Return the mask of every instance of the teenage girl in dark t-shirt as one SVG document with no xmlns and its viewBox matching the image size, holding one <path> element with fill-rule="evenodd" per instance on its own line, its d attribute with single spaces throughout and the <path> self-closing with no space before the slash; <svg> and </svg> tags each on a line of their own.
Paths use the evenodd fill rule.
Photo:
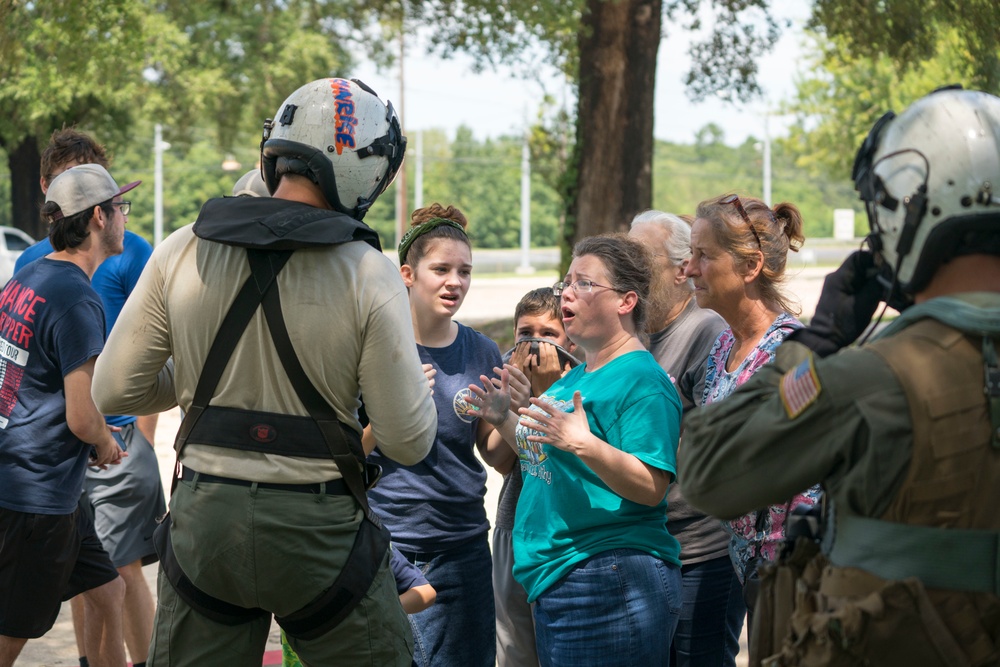
<svg viewBox="0 0 1000 667">
<path fill-rule="evenodd" d="M 414 331 L 421 360 L 435 370 L 433 390 L 439 425 L 435 442 L 425 460 L 413 466 L 402 466 L 374 452 L 371 459 L 384 467 L 383 478 L 369 493 L 371 504 L 387 525 L 400 552 L 420 568 L 438 594 L 434 606 L 410 617 L 414 633 L 416 665 L 492 667 L 495 663 L 495 634 L 491 558 L 487 538 L 489 526 L 484 505 L 486 472 L 475 456 L 476 448 L 487 463 L 497 467 L 510 467 L 514 453 L 465 400 L 470 386 L 502 365 L 498 346 L 485 336 L 453 320 L 468 291 L 472 273 L 471 244 L 465 231 L 466 219 L 457 209 L 436 204 L 412 213 L 413 225 L 404 237 L 399 248 L 402 279 L 408 287 Z"/>
</svg>

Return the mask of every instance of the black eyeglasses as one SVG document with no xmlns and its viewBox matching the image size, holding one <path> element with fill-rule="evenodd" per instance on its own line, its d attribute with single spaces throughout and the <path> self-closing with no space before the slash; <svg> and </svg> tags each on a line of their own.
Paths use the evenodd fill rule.
<svg viewBox="0 0 1000 667">
<path fill-rule="evenodd" d="M 118 202 L 111 202 L 111 205 L 114 206 L 119 207 L 123 215 L 127 216 L 130 211 L 131 201 L 120 201 Z"/>
<path fill-rule="evenodd" d="M 758 244 L 759 249 L 762 250 L 762 245 L 761 240 L 737 194 L 731 194 L 721 199 L 719 203 L 726 204 L 733 204 L 742 218 L 748 226 L 753 234 Z"/>
</svg>

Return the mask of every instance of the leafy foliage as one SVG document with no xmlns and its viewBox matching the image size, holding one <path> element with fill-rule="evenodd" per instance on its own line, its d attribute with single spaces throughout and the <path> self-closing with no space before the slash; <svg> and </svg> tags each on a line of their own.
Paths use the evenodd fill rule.
<svg viewBox="0 0 1000 667">
<path fill-rule="evenodd" d="M 107 126 L 110 131 L 128 124 L 141 86 L 144 46 L 149 35 L 146 21 L 148 10 L 140 0 L 49 0 L 42 2 L 14 0 L 5 4 L 0 28 L 0 147 L 14 147 L 27 137 L 47 138 L 53 130 L 75 122 L 92 122 Z"/>
<path fill-rule="evenodd" d="M 665 11 L 670 20 L 680 20 L 682 26 L 689 30 L 701 29 L 703 16 L 710 15 L 712 28 L 706 37 L 691 47 L 692 67 L 684 78 L 691 98 L 697 101 L 712 96 L 734 103 L 744 102 L 761 95 L 761 89 L 757 80 L 757 59 L 764 53 L 771 49 L 780 36 L 783 24 L 771 15 L 770 0 L 714 0 L 707 5 L 701 0 L 666 0 Z"/>
<path fill-rule="evenodd" d="M 162 119 L 170 142 L 186 142 L 191 127 L 214 127 L 221 145 L 228 148 L 247 127 L 258 128 L 264 118 L 272 116 L 283 100 L 299 86 L 314 79 L 348 73 L 351 62 L 336 21 L 338 4 L 317 0 L 222 0 L 214 2 L 189 2 L 185 0 L 167 0 L 161 4 L 155 41 L 149 45 L 149 64 L 144 73 L 152 85 L 145 111 L 149 117 Z"/>
<path fill-rule="evenodd" d="M 424 203 L 456 204 L 470 219 L 469 231 L 476 248 L 517 247 L 519 240 L 521 137 L 505 137 L 488 141 L 477 140 L 466 127 L 450 142 L 442 130 L 424 132 Z M 679 213 L 692 213 L 699 201 L 729 191 L 759 196 L 762 164 L 758 143 L 752 138 L 735 148 L 727 146 L 722 135 L 708 154 L 702 145 L 656 142 L 653 166 L 654 208 Z M 229 150 L 242 168 L 227 173 L 221 166 L 227 152 L 220 148 L 211 128 L 195 128 L 189 145 L 173 147 L 164 153 L 164 204 L 166 233 L 193 222 L 206 199 L 230 194 L 234 183 L 258 158 L 255 134 L 244 133 Z M 796 154 L 777 144 L 772 149 L 773 201 L 792 201 L 803 213 L 807 238 L 832 235 L 833 208 L 848 208 L 858 202 L 847 172 L 841 172 L 837 178 L 813 177 L 795 164 Z M 127 227 L 152 241 L 154 195 L 152 165 L 153 128 L 149 121 L 141 121 L 129 141 L 108 141 L 113 160 L 112 171 L 121 181 L 141 179 L 144 184 L 128 195 L 133 204 Z M 562 199 L 544 173 L 544 165 L 533 157 L 531 189 L 532 246 L 549 247 L 558 245 L 563 205 Z M 394 247 L 395 185 L 378 200 L 365 220 L 380 233 L 385 249 Z M 0 224 L 6 224 L 4 216 L 9 204 L 8 173 L 0 164 Z M 411 150 L 405 163 L 408 172 L 409 201 L 413 203 L 416 162 L 412 135 Z M 82 127 L 100 138 L 104 138 L 96 128 Z M 715 135 L 710 127 L 701 134 Z M 858 206 L 858 221 L 864 219 Z"/>
<path fill-rule="evenodd" d="M 495 140 L 477 141 L 468 127 L 460 127 L 453 142 L 448 142 L 442 131 L 424 132 L 424 203 L 438 202 L 459 207 L 469 219 L 469 234 L 475 247 L 492 248 L 516 247 L 519 242 L 520 218 L 521 138 L 503 137 Z M 555 246 L 561 211 L 561 202 L 541 175 L 533 171 L 531 183 L 531 225 L 533 246 Z M 384 247 L 392 248 L 394 239 L 395 200 L 390 190 L 374 206 L 365 221 L 380 233 Z M 413 203 L 416 161 L 412 142 L 405 165 L 407 171 L 408 201 Z"/>
<path fill-rule="evenodd" d="M 712 152 L 707 155 L 703 146 L 657 142 L 654 158 L 654 187 L 653 208 L 680 214 L 693 214 L 700 201 L 729 192 L 761 197 L 762 160 L 759 141 L 749 137 L 741 146 L 732 148 L 720 142 L 712 147 Z M 795 165 L 795 155 L 780 145 L 772 145 L 772 203 L 787 201 L 796 205 L 803 214 L 806 238 L 831 237 L 833 230 L 833 210 L 837 208 L 855 208 L 856 220 L 863 221 L 863 210 L 860 206 L 847 172 L 841 173 L 838 178 L 812 177 Z"/>
<path fill-rule="evenodd" d="M 900 111 L 915 100 L 943 84 L 958 83 L 973 87 L 976 79 L 974 55 L 964 48 L 965 39 L 955 27 L 939 33 L 935 41 L 935 49 L 928 59 L 911 63 L 901 69 L 888 54 L 871 57 L 853 55 L 845 39 L 829 39 L 815 34 L 813 52 L 808 70 L 813 73 L 798 81 L 796 97 L 788 106 L 788 111 L 797 115 L 797 120 L 783 146 L 797 157 L 796 164 L 817 178 L 829 175 L 841 177 L 849 175 L 855 151 L 878 118 L 889 109 Z"/>
<path fill-rule="evenodd" d="M 969 54 L 971 86 L 996 94 L 1000 91 L 1000 23 L 996 19 L 997 3 L 993 0 L 884 0 L 876 2 L 865 0 L 816 0 L 810 26 L 837 41 L 852 55 L 875 60 L 887 57 L 902 74 L 925 61 L 937 58 L 940 52 L 940 34 L 952 28 L 961 50 Z"/>
</svg>

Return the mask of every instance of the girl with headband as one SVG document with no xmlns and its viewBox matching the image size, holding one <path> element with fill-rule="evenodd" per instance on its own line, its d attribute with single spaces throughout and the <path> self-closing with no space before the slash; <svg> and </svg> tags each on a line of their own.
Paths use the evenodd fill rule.
<svg viewBox="0 0 1000 667">
<path fill-rule="evenodd" d="M 374 451 L 371 460 L 383 466 L 384 474 L 378 485 L 368 492 L 371 503 L 393 535 L 394 544 L 405 557 L 419 567 L 437 592 L 436 605 L 410 617 L 414 635 L 414 658 L 417 666 L 495 666 L 495 627 L 491 557 L 487 537 L 489 526 L 484 503 L 486 472 L 475 456 L 476 448 L 486 462 L 504 473 L 514 465 L 514 453 L 466 400 L 470 385 L 482 375 L 498 375 L 502 362 L 497 345 L 486 336 L 453 320 L 469 290 L 472 271 L 471 244 L 465 230 L 468 221 L 458 209 L 435 204 L 412 213 L 412 225 L 399 245 L 400 272 L 409 294 L 413 327 L 422 363 L 433 366 L 433 390 L 438 418 L 437 438 L 430 453 L 419 465 L 402 466 Z M 525 401 L 529 390 L 525 379 L 521 388 Z"/>
</svg>

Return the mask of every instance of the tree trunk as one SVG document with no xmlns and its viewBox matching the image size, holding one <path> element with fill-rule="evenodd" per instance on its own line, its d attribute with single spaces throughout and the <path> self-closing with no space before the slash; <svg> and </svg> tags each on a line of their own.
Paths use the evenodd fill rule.
<svg viewBox="0 0 1000 667">
<path fill-rule="evenodd" d="M 577 190 L 569 199 L 565 237 L 570 247 L 580 239 L 600 233 L 625 230 L 635 214 L 650 207 L 652 202 L 652 170 L 654 91 L 657 54 L 660 41 L 662 0 L 587 0 L 579 42 L 579 89 L 576 150 Z"/>
<path fill-rule="evenodd" d="M 40 204 L 43 200 L 39 179 L 40 169 L 40 155 L 38 140 L 33 136 L 27 136 L 17 146 L 8 151 L 8 162 L 11 180 L 12 224 L 37 240 L 47 236 L 48 226 L 40 219 Z"/>
</svg>

